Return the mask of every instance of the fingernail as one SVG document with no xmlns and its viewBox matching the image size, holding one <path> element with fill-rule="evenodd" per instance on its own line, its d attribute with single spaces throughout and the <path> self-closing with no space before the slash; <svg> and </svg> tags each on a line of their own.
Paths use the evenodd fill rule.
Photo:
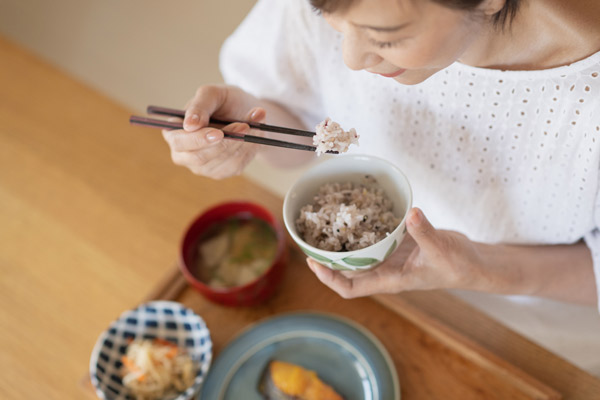
<svg viewBox="0 0 600 400">
<path fill-rule="evenodd" d="M 423 215 L 420 209 L 415 209 L 412 216 L 410 220 L 410 224 L 413 226 L 419 226 L 423 220 Z"/>
<path fill-rule="evenodd" d="M 206 137 L 209 142 L 214 142 L 218 140 L 218 136 L 215 132 L 211 132 L 207 134 Z"/>
<path fill-rule="evenodd" d="M 259 110 L 258 109 L 254 109 L 251 114 L 250 117 L 251 119 L 255 119 L 257 115 Z"/>
<path fill-rule="evenodd" d="M 188 128 L 193 128 L 199 125 L 199 117 L 196 113 L 185 119 L 185 127 Z"/>
</svg>

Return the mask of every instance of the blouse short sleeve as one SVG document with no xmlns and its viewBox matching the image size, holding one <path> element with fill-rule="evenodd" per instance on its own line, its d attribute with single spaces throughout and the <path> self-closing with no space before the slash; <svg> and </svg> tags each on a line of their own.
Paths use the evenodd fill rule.
<svg viewBox="0 0 600 400">
<path fill-rule="evenodd" d="M 313 127 L 322 119 L 318 112 L 321 108 L 321 100 L 319 94 L 318 74 L 316 70 L 316 57 L 313 50 L 318 40 L 320 20 L 310 7 L 307 0 L 259 0 L 245 19 L 231 36 L 225 41 L 220 54 L 220 69 L 226 83 L 237 86 L 259 98 L 275 100 L 300 118 L 307 127 Z"/>
<path fill-rule="evenodd" d="M 596 228 L 584 236 L 584 240 L 590 250 L 593 262 L 593 266 L 597 293 L 598 309 L 600 312 L 600 227 L 600 193 L 596 196 L 594 219 Z M 600 181 L 598 186 L 600 189 Z"/>
</svg>

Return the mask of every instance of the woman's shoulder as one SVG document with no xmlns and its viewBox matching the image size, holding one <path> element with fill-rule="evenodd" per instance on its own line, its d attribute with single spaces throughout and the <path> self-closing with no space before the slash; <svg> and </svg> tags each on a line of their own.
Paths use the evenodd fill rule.
<svg viewBox="0 0 600 400">
<path fill-rule="evenodd" d="M 600 42 L 600 1 L 571 0 L 567 8 L 562 0 L 520 0 L 521 4 L 514 18 L 509 21 L 501 28 L 494 26 L 487 38 L 482 40 L 487 41 L 485 50 L 479 48 L 466 55 L 464 60 L 467 64 L 495 71 L 516 71 L 513 75 L 524 78 L 539 75 L 538 71 L 544 71 L 542 75 L 551 76 L 557 73 L 561 75 L 569 71 L 575 71 L 599 62 Z M 531 71 L 528 75 L 523 71 Z"/>
<path fill-rule="evenodd" d="M 565 2 L 561 0 L 543 0 L 544 4 L 548 3 L 554 9 L 554 16 L 557 21 L 557 25 L 555 29 L 557 33 L 560 45 L 556 49 L 557 58 L 560 64 L 570 64 L 578 60 L 584 60 L 592 57 L 600 51 L 600 1 L 578 0 L 570 0 L 567 7 Z M 564 62 L 560 63 L 561 58 Z"/>
</svg>

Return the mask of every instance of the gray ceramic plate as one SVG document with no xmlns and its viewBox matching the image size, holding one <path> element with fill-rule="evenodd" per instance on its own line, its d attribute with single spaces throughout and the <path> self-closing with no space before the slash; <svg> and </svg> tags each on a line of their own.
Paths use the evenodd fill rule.
<svg viewBox="0 0 600 400">
<path fill-rule="evenodd" d="M 314 313 L 292 313 L 268 319 L 250 327 L 230 343 L 216 359 L 207 376 L 200 393 L 199 400 L 263 400 L 257 388 L 262 372 L 269 361 L 275 359 L 294 363 L 315 371 L 322 380 L 331 386 L 347 400 L 400 400 L 400 389 L 395 368 L 388 353 L 378 339 L 363 327 L 349 320 L 328 314 Z"/>
</svg>

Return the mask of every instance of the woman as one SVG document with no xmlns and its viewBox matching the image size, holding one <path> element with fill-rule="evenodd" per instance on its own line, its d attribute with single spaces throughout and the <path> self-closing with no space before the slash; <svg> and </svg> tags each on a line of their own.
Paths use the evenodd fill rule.
<svg viewBox="0 0 600 400">
<path fill-rule="evenodd" d="M 405 170 L 413 187 L 415 206 L 407 218 L 409 237 L 392 259 L 372 271 L 349 275 L 327 269 L 310 259 L 307 264 L 322 282 L 346 298 L 382 293 L 441 288 L 467 290 L 465 298 L 474 296 L 473 292 L 533 296 L 584 304 L 597 304 L 600 269 L 600 200 L 598 196 L 600 152 L 600 5 L 593 1 L 575 0 L 567 4 L 556 0 L 315 0 L 311 3 L 323 14 L 318 16 L 306 1 L 262 0 L 223 47 L 221 66 L 226 81 L 234 86 L 201 86 L 187 108 L 183 131 L 164 132 L 175 163 L 186 166 L 196 173 L 218 179 L 240 173 L 257 152 L 282 166 L 306 162 L 306 154 L 227 141 L 220 130 L 205 127 L 210 115 L 300 127 L 313 126 L 327 116 L 361 133 L 360 147 L 354 151 L 382 156 Z M 233 124 L 228 130 L 248 132 L 247 124 Z"/>
</svg>

